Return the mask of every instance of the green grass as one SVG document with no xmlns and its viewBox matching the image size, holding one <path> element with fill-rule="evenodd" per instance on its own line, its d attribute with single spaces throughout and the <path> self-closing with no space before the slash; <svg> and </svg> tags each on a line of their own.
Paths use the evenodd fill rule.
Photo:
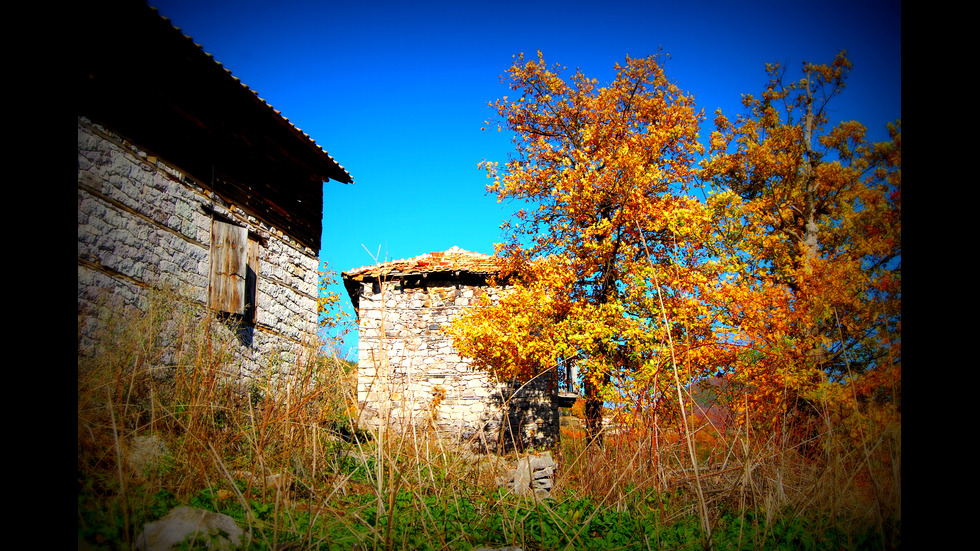
<svg viewBox="0 0 980 551">
<path fill-rule="evenodd" d="M 358 495 L 331 500 L 329 513 L 290 507 L 277 507 L 269 500 L 250 499 L 248 510 L 239 503 L 218 500 L 206 490 L 188 498 L 185 504 L 227 514 L 243 527 L 249 514 L 253 519 L 252 549 L 273 549 L 275 545 L 293 544 L 300 548 L 334 549 L 371 548 L 394 549 L 451 549 L 470 550 L 476 547 L 499 547 L 516 544 L 526 550 L 577 549 L 611 550 L 618 549 L 702 549 L 701 524 L 696 514 L 683 515 L 666 524 L 659 522 L 657 512 L 639 507 L 627 507 L 620 511 L 600 507 L 590 498 L 567 497 L 561 500 L 527 501 L 500 493 L 474 489 L 470 495 L 453 498 L 441 494 L 401 491 L 395 495 L 393 515 L 376 515 L 374 496 Z M 831 521 L 786 515 L 767 523 L 764 512 L 726 512 L 717 520 L 712 539 L 714 549 L 828 550 L 849 549 L 882 549 L 881 537 L 872 528 L 859 532 L 843 530 Z M 100 530 L 79 530 L 79 537 L 91 542 L 122 543 L 120 510 L 98 513 L 86 507 L 86 523 Z M 150 504 L 144 515 L 133 515 L 131 526 L 157 518 L 182 502 L 172 494 L 164 492 L 145 497 Z M 393 524 L 390 537 L 386 537 L 389 519 Z"/>
<path fill-rule="evenodd" d="M 143 313 L 108 324 L 112 345 L 93 357 L 79 357 L 77 520 L 80 548 L 129 550 L 145 523 L 156 520 L 180 504 L 230 515 L 250 536 L 247 549 L 469 549 L 515 545 L 525 550 L 703 549 L 890 549 L 900 545 L 900 432 L 882 433 L 864 461 L 856 448 L 840 444 L 840 435 L 820 441 L 822 454 L 806 459 L 783 441 L 734 433 L 700 437 L 696 440 L 711 536 L 704 535 L 687 452 L 668 426 L 655 435 L 637 429 L 607 439 L 604 448 L 589 447 L 572 430 L 553 453 L 559 464 L 552 499 L 537 501 L 497 488 L 493 470 L 428 435 L 388 434 L 381 449 L 367 433 L 353 429 L 351 363 L 325 356 L 314 346 L 287 380 L 240 383 L 220 376 L 232 357 L 233 333 L 173 294 L 151 297 Z M 166 446 L 166 456 L 138 469 L 131 468 L 127 455 L 137 437 L 156 434 Z M 161 374 L 159 361 L 167 355 L 175 362 Z M 268 475 L 289 479 L 285 486 L 275 486 Z"/>
</svg>

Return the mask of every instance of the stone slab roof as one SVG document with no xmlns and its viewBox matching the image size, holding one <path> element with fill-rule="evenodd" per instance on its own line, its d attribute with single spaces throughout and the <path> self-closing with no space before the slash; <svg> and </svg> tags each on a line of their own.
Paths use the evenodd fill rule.
<svg viewBox="0 0 980 551">
<path fill-rule="evenodd" d="M 440 252 L 432 252 L 408 259 L 388 261 L 347 271 L 341 274 L 344 280 L 349 279 L 359 281 L 381 277 L 395 277 L 440 272 L 462 272 L 482 274 L 495 274 L 501 271 L 503 260 L 498 257 L 464 250 L 454 246 L 448 250 Z"/>
<path fill-rule="evenodd" d="M 377 282 L 381 280 L 415 278 L 423 281 L 430 273 L 450 274 L 453 278 L 462 279 L 476 278 L 482 281 L 501 272 L 503 268 L 503 258 L 464 250 L 454 246 L 446 251 L 427 253 L 413 258 L 383 262 L 347 271 L 341 273 L 342 279 L 355 310 L 359 310 L 359 289 L 361 282 Z"/>
</svg>

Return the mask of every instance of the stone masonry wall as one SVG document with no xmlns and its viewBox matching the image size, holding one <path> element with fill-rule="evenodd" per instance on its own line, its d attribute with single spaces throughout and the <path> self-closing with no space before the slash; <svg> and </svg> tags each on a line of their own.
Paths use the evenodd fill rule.
<svg viewBox="0 0 980 551">
<path fill-rule="evenodd" d="M 206 191 L 203 187 L 163 161 L 150 156 L 99 126 L 79 117 L 78 132 L 78 291 L 79 355 L 99 353 L 98 333 L 102 316 L 96 314 L 96 305 L 111 304 L 114 309 L 136 306 L 147 288 L 157 286 L 171 287 L 198 304 L 205 305 L 208 297 L 211 218 L 201 207 L 206 205 L 264 237 L 266 245 L 260 247 L 256 297 L 257 319 L 254 329 L 246 329 L 251 343 L 238 349 L 243 374 L 257 376 L 273 365 L 290 365 L 306 346 L 315 342 L 318 260 L 315 252 Z"/>
<path fill-rule="evenodd" d="M 483 285 L 464 285 L 452 280 L 428 280 L 424 285 L 412 286 L 398 280 L 382 283 L 360 283 L 359 302 L 359 349 L 358 400 L 362 407 L 361 426 L 376 428 L 387 418 L 390 425 L 408 430 L 434 431 L 442 436 L 486 450 L 552 446 L 558 438 L 558 410 L 551 397 L 553 392 L 548 379 L 541 378 L 526 385 L 496 384 L 487 373 L 474 369 L 469 359 L 459 355 L 442 329 L 464 309 L 488 293 L 493 301 L 503 290 Z"/>
</svg>

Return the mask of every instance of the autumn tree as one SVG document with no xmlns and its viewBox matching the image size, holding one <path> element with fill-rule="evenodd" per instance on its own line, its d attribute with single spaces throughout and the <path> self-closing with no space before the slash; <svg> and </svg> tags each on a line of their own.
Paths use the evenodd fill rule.
<svg viewBox="0 0 980 551">
<path fill-rule="evenodd" d="M 786 400 L 789 407 L 824 381 L 844 381 L 870 377 L 900 385 L 901 371 L 901 124 L 889 125 L 890 141 L 870 144 L 864 126 L 852 120 L 830 125 L 831 101 L 843 92 L 851 64 L 842 51 L 830 65 L 804 64 L 800 78 L 788 80 L 784 66 L 767 65 L 769 80 L 760 96 L 743 95 L 744 113 L 731 120 L 718 111 L 702 176 L 716 187 L 709 206 L 716 216 L 714 258 L 731 282 L 715 300 L 728 304 L 721 319 L 728 323 L 742 352 L 732 362 L 743 380 L 759 391 L 756 397 L 771 406 L 774 399 Z"/>
<path fill-rule="evenodd" d="M 323 261 L 318 273 L 318 295 L 316 300 L 317 308 L 317 330 L 322 346 L 334 353 L 340 346 L 346 334 L 350 330 L 349 317 L 341 308 L 341 295 L 331 290 L 331 286 L 336 282 L 336 272 L 330 269 L 326 261 Z"/>
<path fill-rule="evenodd" d="M 460 351 L 502 378 L 525 380 L 569 360 L 577 362 L 583 375 L 587 424 L 591 437 L 599 435 L 602 401 L 642 394 L 669 361 L 666 343 L 672 338 L 690 341 L 700 331 L 692 321 L 672 317 L 685 309 L 697 286 L 684 284 L 690 275 L 677 245 L 684 233 L 703 226 L 706 219 L 700 204 L 685 193 L 695 176 L 696 159 L 704 152 L 697 139 L 702 116 L 695 108 L 693 99 L 668 80 L 658 57 L 627 58 L 624 65 L 615 65 L 616 76 L 607 87 L 579 72 L 566 79 L 560 66 L 547 66 L 540 51 L 536 59 L 517 58 L 505 77 L 513 93 L 492 104 L 505 127 L 514 134 L 515 152 L 506 164 L 482 163 L 491 181 L 487 189 L 501 200 L 520 203 L 513 222 L 503 224 L 509 240 L 498 246 L 498 253 L 507 259 L 513 288 L 497 305 L 486 305 L 456 322 L 450 330 Z M 657 272 L 662 295 L 654 288 Z"/>
</svg>

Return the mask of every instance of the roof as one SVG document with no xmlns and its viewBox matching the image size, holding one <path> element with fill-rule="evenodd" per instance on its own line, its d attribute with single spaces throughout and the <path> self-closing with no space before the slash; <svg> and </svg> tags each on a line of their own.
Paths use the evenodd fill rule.
<svg viewBox="0 0 980 551">
<path fill-rule="evenodd" d="M 450 274 L 455 278 L 476 276 L 482 279 L 502 272 L 504 260 L 500 257 L 464 250 L 454 246 L 447 250 L 440 252 L 432 252 L 408 259 L 388 261 L 342 272 L 341 276 L 355 309 L 359 307 L 359 283 L 378 281 L 384 279 L 402 279 L 414 276 L 424 279 L 430 274 Z"/>
<path fill-rule="evenodd" d="M 432 252 L 408 259 L 388 261 L 343 272 L 341 277 L 359 281 L 383 277 L 388 278 L 394 278 L 409 275 L 425 274 L 439 272 L 462 272 L 492 275 L 502 270 L 502 259 L 494 256 L 464 250 L 454 246 L 448 250 L 440 252 Z"/>
<path fill-rule="evenodd" d="M 75 58 L 76 112 L 112 130 L 151 154 L 166 160 L 222 197 L 316 251 L 320 250 L 324 180 L 353 183 L 352 176 L 311 138 L 296 127 L 166 19 L 140 0 L 100 0 L 81 7 L 72 25 L 84 34 L 72 45 Z"/>
</svg>

